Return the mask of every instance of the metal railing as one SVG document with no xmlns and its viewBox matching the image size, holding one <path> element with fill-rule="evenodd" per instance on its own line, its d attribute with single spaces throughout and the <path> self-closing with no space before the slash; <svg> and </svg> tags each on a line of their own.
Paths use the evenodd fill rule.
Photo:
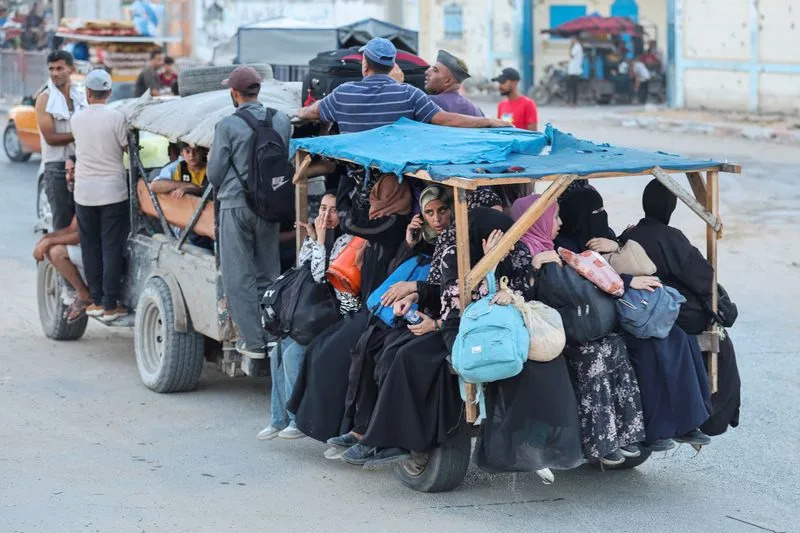
<svg viewBox="0 0 800 533">
<path fill-rule="evenodd" d="M 0 50 L 0 96 L 8 98 L 19 98 L 33 96 L 38 89 L 47 82 L 48 77 L 46 60 L 47 52 L 16 50 Z"/>
</svg>

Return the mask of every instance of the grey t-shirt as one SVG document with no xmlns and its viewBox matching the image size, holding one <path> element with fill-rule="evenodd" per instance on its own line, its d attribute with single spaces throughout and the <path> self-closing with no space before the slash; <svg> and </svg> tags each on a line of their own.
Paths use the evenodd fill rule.
<svg viewBox="0 0 800 533">
<path fill-rule="evenodd" d="M 151 65 L 142 70 L 137 78 L 135 86 L 136 93 L 136 97 L 138 97 L 152 89 L 160 89 L 161 85 L 157 71 Z"/>
<path fill-rule="evenodd" d="M 216 195 L 221 209 L 243 207 L 247 206 L 241 182 L 230 164 L 231 159 L 242 178 L 246 177 L 249 171 L 249 161 L 252 147 L 253 131 L 240 117 L 229 115 L 217 123 L 207 166 L 207 178 L 216 189 Z M 273 127 L 281 137 L 288 149 L 291 133 L 291 121 L 285 113 L 278 111 L 273 118 Z M 259 102 L 247 102 L 239 108 L 251 113 L 256 119 L 263 120 L 266 115 L 266 108 Z"/>
</svg>

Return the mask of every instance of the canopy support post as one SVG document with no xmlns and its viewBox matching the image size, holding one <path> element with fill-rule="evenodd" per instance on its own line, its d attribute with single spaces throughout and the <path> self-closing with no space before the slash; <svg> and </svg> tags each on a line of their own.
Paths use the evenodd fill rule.
<svg viewBox="0 0 800 533">
<path fill-rule="evenodd" d="M 458 272 L 459 304 L 462 312 L 470 302 L 472 288 L 468 286 L 467 277 L 470 267 L 470 250 L 467 199 L 466 201 L 467 190 L 455 187 L 454 202 L 456 233 L 456 245 Z M 465 387 L 466 397 L 466 418 L 468 423 L 472 424 L 478 419 L 478 408 L 476 399 L 477 391 L 475 384 L 467 383 Z"/>
<path fill-rule="evenodd" d="M 466 276 L 466 287 L 468 296 L 475 287 L 476 287 L 492 268 L 496 266 L 513 248 L 516 243 L 521 237 L 539 218 L 549 206 L 553 204 L 577 176 L 570 174 L 565 174 L 558 177 L 519 219 L 514 224 L 503 236 L 495 248 L 485 255 Z"/>
<path fill-rule="evenodd" d="M 718 276 L 718 240 L 720 236 L 719 232 L 715 232 L 711 226 L 707 226 L 706 230 L 707 244 L 707 258 L 713 269 L 711 293 L 711 304 L 712 310 L 716 313 L 718 309 L 718 286 L 717 282 Z M 706 208 L 713 216 L 717 217 L 719 210 L 719 175 L 718 171 L 708 171 L 706 174 Z M 718 391 L 718 353 L 714 351 L 709 353 L 709 377 L 711 392 L 714 393 Z"/>
<path fill-rule="evenodd" d="M 308 169 L 312 159 L 310 154 L 303 151 L 297 151 L 295 155 L 295 173 L 292 180 L 295 185 L 295 202 L 296 220 L 304 222 L 308 222 Z M 303 241 L 306 236 L 306 231 L 304 227 L 298 225 L 296 228 L 296 250 L 298 254 L 302 246 Z"/>
</svg>

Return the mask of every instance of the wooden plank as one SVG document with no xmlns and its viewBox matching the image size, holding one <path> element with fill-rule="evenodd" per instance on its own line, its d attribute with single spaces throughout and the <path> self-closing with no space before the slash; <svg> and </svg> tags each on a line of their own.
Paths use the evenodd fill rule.
<svg viewBox="0 0 800 533">
<path fill-rule="evenodd" d="M 694 195 L 697 201 L 705 207 L 706 202 L 706 190 L 704 181 L 700 172 L 687 172 L 686 175 Z"/>
<path fill-rule="evenodd" d="M 312 155 L 302 151 L 297 151 L 295 155 L 295 173 L 293 177 L 293 183 L 297 184 L 301 178 L 303 179 L 307 179 L 307 170 L 312 161 Z"/>
<path fill-rule="evenodd" d="M 528 229 L 533 225 L 549 206 L 553 204 L 575 178 L 575 175 L 565 174 L 558 180 L 552 183 L 541 196 L 514 224 L 504 235 L 496 247 L 483 257 L 472 269 L 466 278 L 466 286 L 470 291 L 479 284 L 489 271 L 499 263 Z"/>
<path fill-rule="evenodd" d="M 718 255 L 717 251 L 718 241 L 718 234 L 709 226 L 707 229 L 707 258 L 713 269 L 711 293 L 712 297 L 711 302 L 711 307 L 715 313 L 718 309 L 718 288 L 717 284 L 718 274 Z M 709 171 L 706 176 L 706 189 L 707 193 L 706 204 L 706 209 L 716 216 L 719 211 L 719 173 L 715 171 Z M 718 352 L 711 351 L 709 355 L 709 377 L 712 394 L 718 390 Z"/>
<path fill-rule="evenodd" d="M 674 194 L 711 227 L 715 233 L 719 232 L 722 228 L 721 222 L 717 216 L 709 211 L 684 189 L 668 174 L 656 166 L 652 171 L 652 175 L 656 177 L 662 184 Z"/>
<path fill-rule="evenodd" d="M 456 243 L 458 274 L 459 298 L 460 310 L 464 310 L 471 300 L 471 291 L 466 282 L 466 276 L 470 268 L 470 250 L 468 220 L 468 210 L 466 198 L 467 191 L 456 187 L 454 197 L 454 203 L 456 230 Z M 477 390 L 475 384 L 466 384 L 466 421 L 473 424 L 478 417 L 478 407 L 476 403 Z"/>
<path fill-rule="evenodd" d="M 722 172 L 740 174 L 742 169 L 741 165 L 737 164 L 727 163 L 723 163 L 725 164 L 720 165 L 719 171 Z"/>
<path fill-rule="evenodd" d="M 304 152 L 298 151 L 295 155 L 295 165 L 296 171 L 293 180 L 295 187 L 295 200 L 296 220 L 306 222 L 308 222 L 308 191 L 307 170 L 312 160 L 311 155 Z M 296 228 L 296 248 L 298 255 L 307 233 L 303 227 L 298 225 Z"/>
</svg>

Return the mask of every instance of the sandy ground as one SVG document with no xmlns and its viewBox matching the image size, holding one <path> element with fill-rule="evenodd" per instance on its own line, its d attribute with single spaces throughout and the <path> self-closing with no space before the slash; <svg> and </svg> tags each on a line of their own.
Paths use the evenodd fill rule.
<svg viewBox="0 0 800 533">
<path fill-rule="evenodd" d="M 608 142 L 728 160 L 744 165 L 742 175 L 723 175 L 721 204 L 726 236 L 720 243 L 720 278 L 740 308 L 740 318 L 732 331 L 743 381 L 742 426 L 718 438 L 697 457 L 687 446 L 652 458 L 635 471 L 601 473 L 587 468 L 558 474 L 556 484 L 546 487 L 530 474 L 488 476 L 473 468 L 461 489 L 445 494 L 419 494 L 403 488 L 388 472 L 368 473 L 322 458 L 324 446 L 312 440 L 259 442 L 253 436 L 267 423 L 267 379 L 229 379 L 208 365 L 197 392 L 159 396 L 141 385 L 135 365 L 131 332 L 92 323 L 81 341 L 57 343 L 42 336 L 36 309 L 34 263 L 29 254 L 37 237 L 33 234 L 36 161 L 12 165 L 0 154 L 0 257 L 4 303 L 0 312 L 0 532 L 308 531 L 336 530 L 405 531 L 420 528 L 441 533 L 476 528 L 485 531 L 662 531 L 779 532 L 798 531 L 800 488 L 800 454 L 796 453 L 800 424 L 794 413 L 800 398 L 800 360 L 797 347 L 800 253 L 796 245 L 800 206 L 796 179 L 800 171 L 800 156 L 792 147 L 702 136 L 678 136 L 605 126 L 601 118 L 607 109 L 541 109 L 543 120 L 580 136 Z M 640 196 L 647 179 L 598 180 L 614 227 L 619 230 L 641 217 Z M 679 206 L 675 221 L 703 249 L 704 227 L 689 209 Z"/>
</svg>

